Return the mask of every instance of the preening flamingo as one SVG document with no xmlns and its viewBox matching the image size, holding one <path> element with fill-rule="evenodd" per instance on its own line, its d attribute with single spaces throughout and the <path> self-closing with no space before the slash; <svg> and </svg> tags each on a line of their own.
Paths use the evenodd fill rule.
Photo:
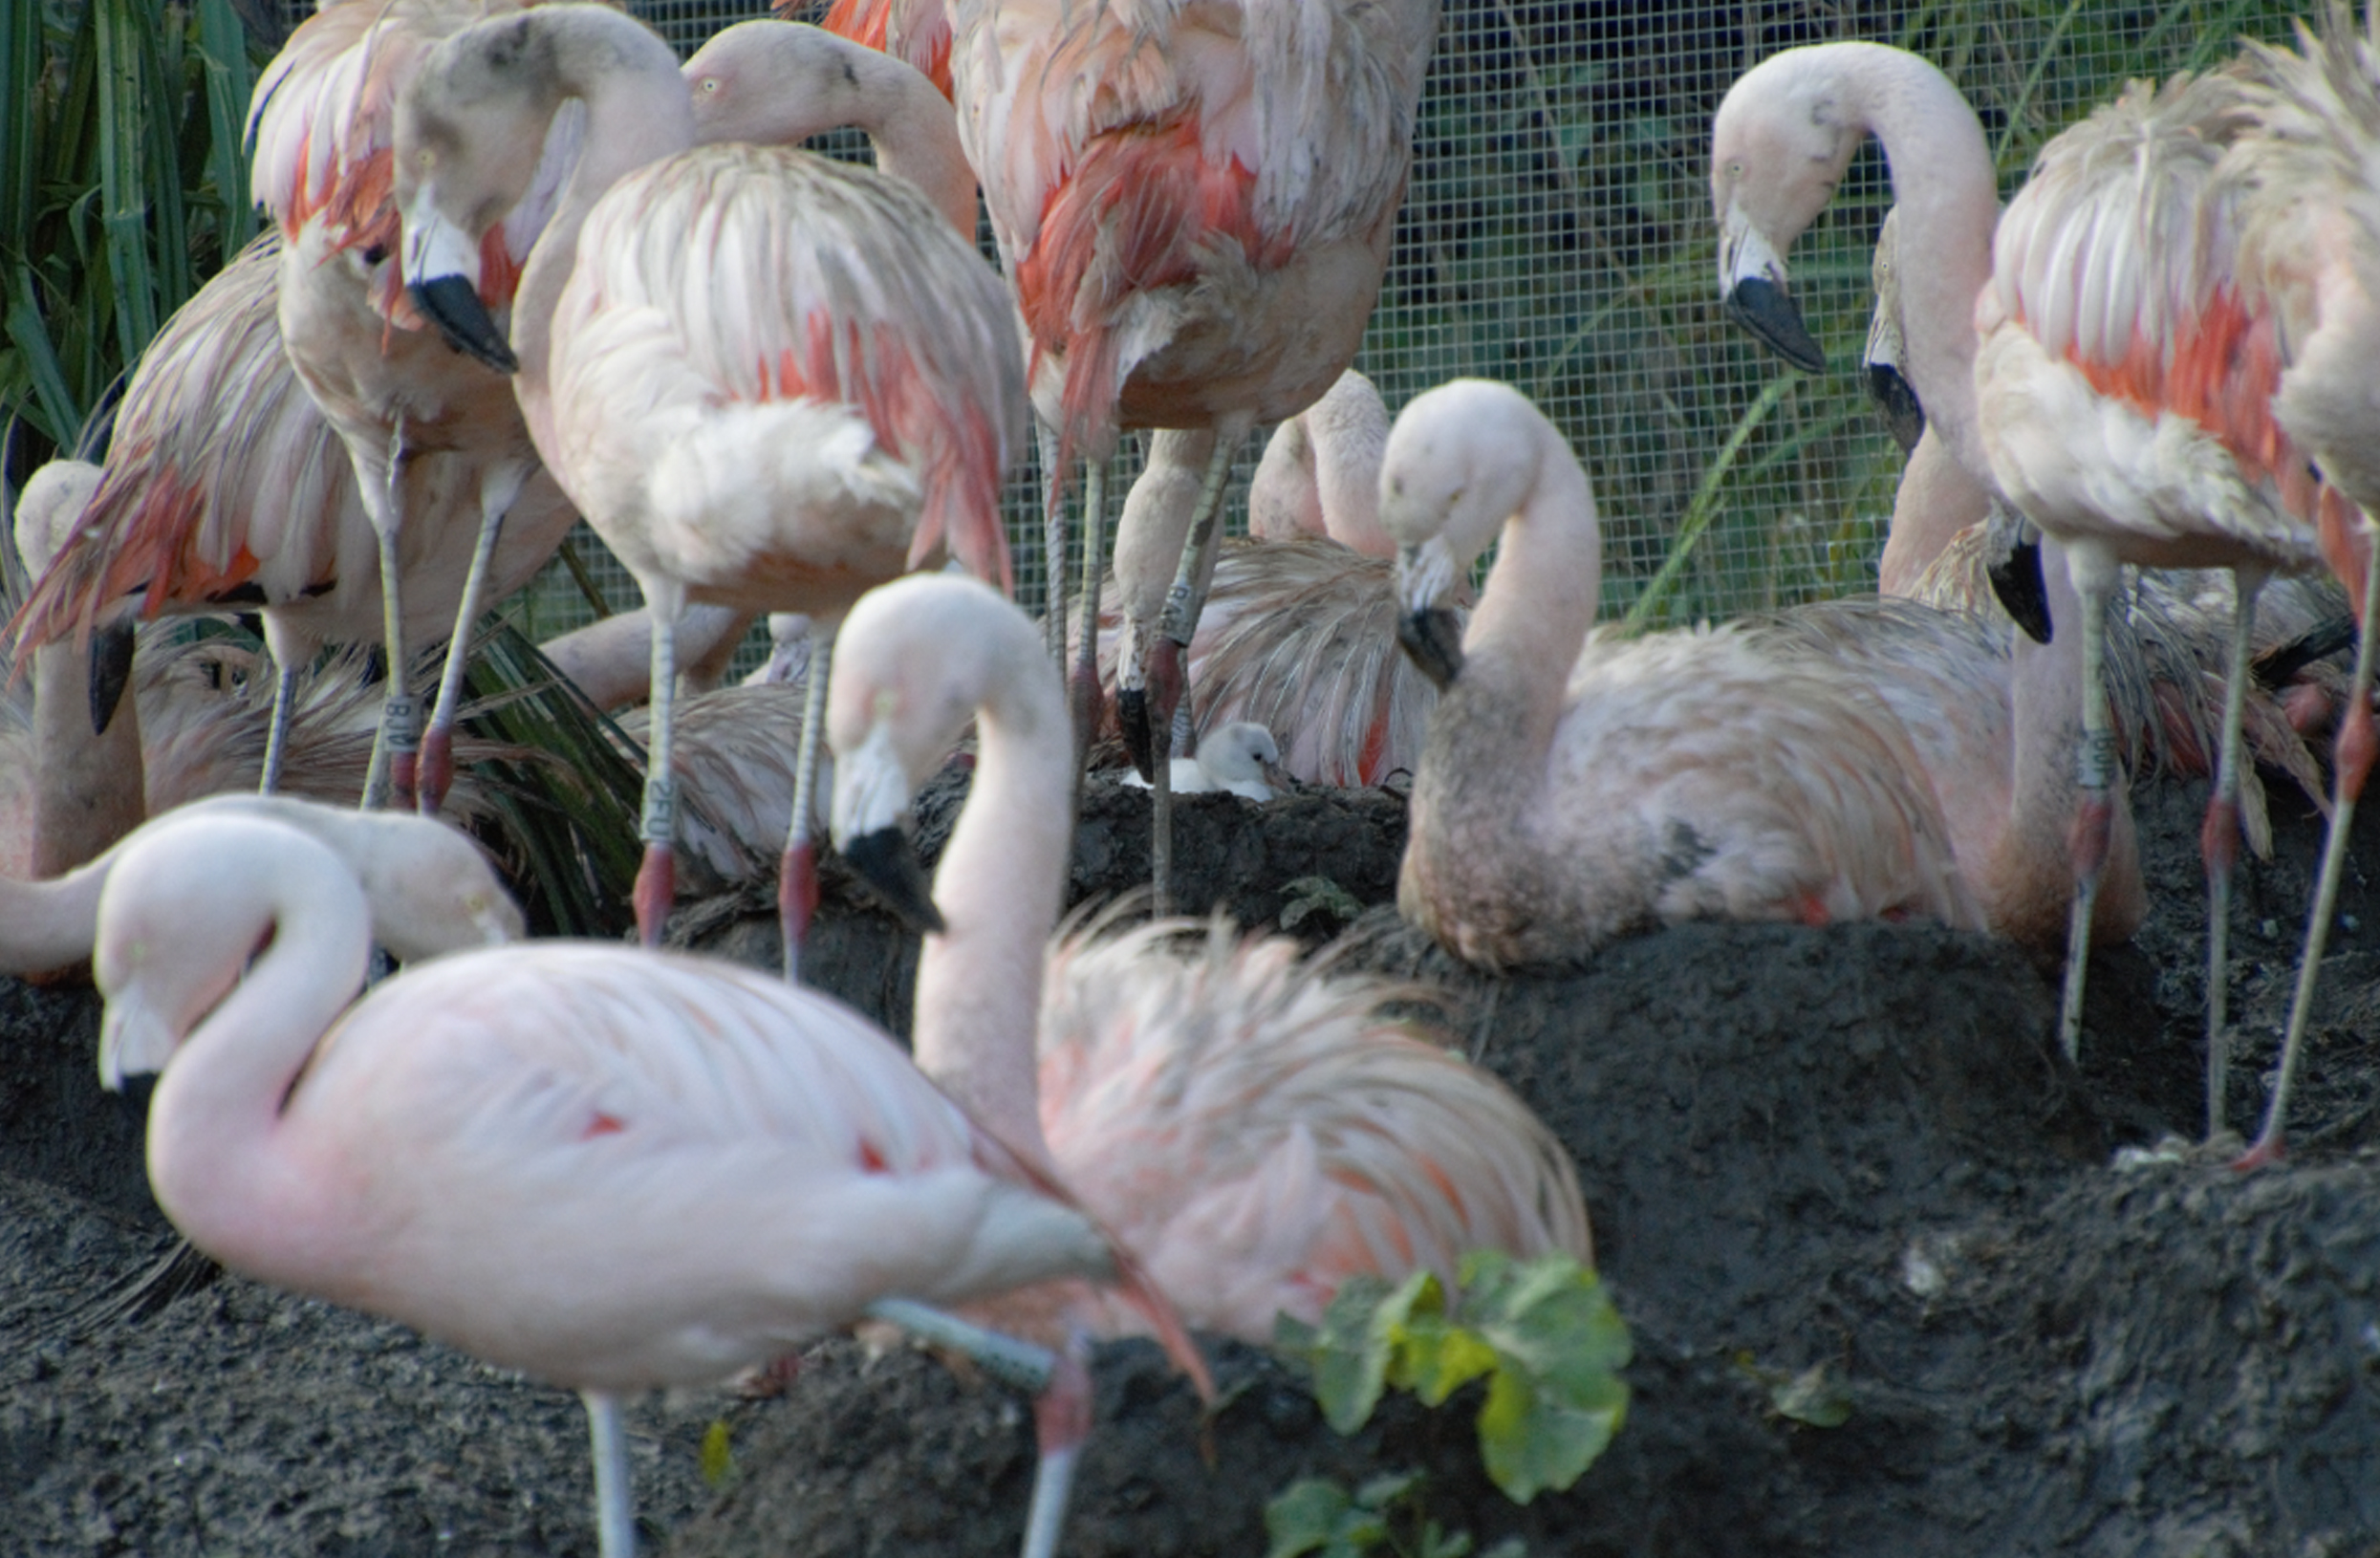
<svg viewBox="0 0 2380 1558">
<path fill-rule="evenodd" d="M 1397 604 L 1392 543 L 1378 525 L 1378 467 L 1389 418 L 1369 379 L 1350 369 L 1322 401 L 1276 429 L 1250 489 L 1251 541 L 1221 548 L 1205 609 L 1184 657 L 1187 681 L 1200 689 L 1188 721 L 1195 751 L 1207 733 L 1237 722 L 1253 722 L 1282 738 L 1284 769 L 1300 781 L 1345 787 L 1377 785 L 1416 765 L 1437 688 L 1396 647 Z M 1101 672 L 1111 683 L 1129 651 L 1118 642 L 1140 631 L 1124 613 L 1102 616 Z M 1175 481 L 1136 483 L 1127 506 L 1163 502 L 1185 513 L 1195 494 L 1184 473 Z M 1119 536 L 1118 573 L 1128 576 L 1134 552 Z M 1143 575 L 1115 592 L 1126 597 L 1159 581 Z M 1260 520 L 1264 529 L 1286 538 L 1254 540 Z M 1165 525 L 1136 527 L 1139 534 L 1163 533 Z"/>
<path fill-rule="evenodd" d="M 394 102 L 435 41 L 514 0 L 332 0 L 296 28 L 255 85 L 249 115 L 253 185 L 283 235 L 277 307 L 291 366 L 343 443 L 378 542 L 389 682 L 384 723 L 388 773 L 376 771 L 367 804 L 378 804 L 383 778 L 400 805 L 412 805 L 418 768 L 422 806 L 435 812 L 452 780 L 451 735 L 470 633 L 487 594 L 492 552 L 511 512 L 507 589 L 552 554 L 575 515 L 550 489 L 518 506 L 526 483 L 545 480 L 508 380 L 483 363 L 451 349 L 404 303 L 396 254 L 398 217 L 391 194 Z M 404 530 L 434 527 L 430 549 L 465 559 L 456 595 L 443 602 L 453 620 L 446 661 L 426 730 L 409 686 L 405 593 L 415 587 L 400 556 Z M 480 275 L 488 307 L 508 302 L 526 238 L 512 248 L 501 230 L 488 234 Z M 414 506 L 399 469 L 421 461 L 450 465 L 448 501 Z"/>
<path fill-rule="evenodd" d="M 808 613 L 822 622 L 811 702 L 828 682 L 825 632 L 859 593 L 949 546 L 980 575 L 1008 578 L 996 493 L 1026 409 L 1010 304 L 997 278 L 908 183 L 783 148 L 727 144 L 698 148 L 688 93 L 667 46 L 640 23 L 598 7 L 559 5 L 481 24 L 450 37 L 427 60 L 398 106 L 398 179 L 409 277 L 425 309 L 488 361 L 518 368 L 515 386 L 545 462 L 640 584 L 653 614 L 652 732 L 637 907 L 641 935 L 651 945 L 673 895 L 670 734 L 675 623 L 689 600 Z M 539 184 L 540 150 L 576 154 L 520 277 L 509 347 L 476 303 L 481 235 Z M 806 803 L 796 799 L 781 892 L 789 977 L 814 893 Z"/>
<path fill-rule="evenodd" d="M 2074 743 L 2070 661 L 2008 650 L 1978 620 L 1896 602 L 1834 603 L 1741 623 L 1632 638 L 1590 635 L 1599 595 L 1600 537 L 1586 473 L 1553 426 L 1517 390 L 1468 379 L 1437 388 L 1409 404 L 1393 429 L 1381 476 L 1382 521 L 1398 540 L 1407 647 L 1437 674 L 1442 688 L 1414 786 L 1399 909 L 1459 955 L 1488 967 L 1567 960 L 1618 933 L 1697 917 L 1826 920 L 1915 913 L 2034 940 L 2045 896 L 2054 921 L 2069 896 L 2063 839 L 2071 802 L 2058 757 Z M 1499 558 L 1458 648 L 1442 600 L 1501 528 Z M 2105 910 L 2110 934 L 2129 934 L 2142 908 L 2126 826 L 2115 829 L 2121 902 Z"/>
<path fill-rule="evenodd" d="M 1050 941 L 1065 879 L 1071 777 L 1068 711 L 1031 622 L 975 582 L 920 576 L 873 592 L 848 619 L 829 733 L 837 755 L 836 829 L 850 857 L 929 927 L 917 973 L 917 1061 L 1020 1152 L 1031 1141 L 1194 1324 L 1265 1342 L 1281 1311 L 1314 1321 L 1341 1283 L 1359 1271 L 1396 1278 L 1426 1266 L 1451 1280 L 1460 1255 L 1477 1247 L 1592 1257 L 1573 1169 L 1557 1142 L 1505 1088 L 1437 1044 L 1429 1027 L 1389 1014 L 1413 989 L 1303 956 L 1287 938 L 1241 938 L 1222 922 L 1159 921 L 1115 937 L 1093 928 Z M 898 820 L 971 717 L 980 735 L 969 796 L 944 848 L 929 901 Z"/>
<path fill-rule="evenodd" d="M 92 953 L 103 891 L 114 871 L 136 848 L 169 830 L 258 822 L 303 834 L 335 856 L 361 891 L 369 908 L 370 937 L 400 963 L 414 963 L 463 949 L 517 941 L 523 933 L 522 916 L 477 845 L 458 830 L 444 823 L 398 814 L 371 814 L 282 795 L 219 795 L 191 803 L 147 822 L 99 857 L 56 878 L 28 881 L 0 876 L 0 972 L 25 974 L 64 966 Z M 204 920 L 212 896 L 201 890 L 181 907 L 185 920 Z"/>
<path fill-rule="evenodd" d="M 2230 866 L 2239 842 L 2235 777 L 2254 601 L 2267 573 L 2320 566 L 2316 516 L 2344 542 L 2353 525 L 2347 494 L 2328 485 L 2336 442 L 2317 449 L 2297 437 L 2330 417 L 2329 438 L 2360 414 L 2308 408 L 2332 393 L 2322 369 L 2299 370 L 2348 343 L 2320 340 L 2330 322 L 2354 335 L 2354 304 L 2328 317 L 2308 294 L 2302 313 L 2284 318 L 2283 300 L 2349 250 L 2316 247 L 2321 222 L 2296 214 L 2310 193 L 2326 213 L 2340 186 L 2265 188 L 2250 203 L 2251 176 L 2226 168 L 2226 149 L 2252 131 L 2257 105 L 2236 76 L 2213 76 L 2132 90 L 2046 145 L 1996 233 L 1994 283 L 1977 301 L 1979 417 L 2000 487 L 2045 532 L 2065 539 L 2093 641 L 2120 563 L 2232 568 L 2239 595 L 2218 786 L 2202 841 L 2209 869 L 2209 1129 L 2220 1131 L 2229 1035 L 2219 1023 L 2225 985 Z M 2107 771 L 2095 663 L 2086 666 L 2087 781 Z M 2267 247 L 2275 224 L 2286 224 L 2297 251 L 2282 256 Z M 2349 708 L 2341 739 L 2369 728 L 2369 710 Z M 2087 806 L 2082 849 L 2088 865 L 2098 808 Z"/>
<path fill-rule="evenodd" d="M 377 544 L 347 456 L 330 424 L 297 381 L 285 353 L 277 313 L 279 239 L 270 232 L 242 251 L 168 320 L 132 371 L 117 418 L 104 477 L 75 530 L 12 622 L 20 653 L 133 617 L 233 609 L 260 611 L 282 696 L 325 642 L 379 642 L 383 631 Z M 426 520 L 399 536 L 399 564 L 406 578 L 407 636 L 443 633 L 452 621 L 477 545 L 471 530 L 440 520 L 477 501 L 477 491 L 460 489 L 455 463 L 422 459 L 400 466 L 405 510 Z M 490 587 L 508 592 L 529 580 L 573 512 L 551 482 L 531 481 L 518 502 L 491 562 Z M 282 744 L 270 742 L 264 785 L 270 789 Z"/>
<path fill-rule="evenodd" d="M 549 941 L 441 958 L 384 982 L 357 1004 L 371 927 L 365 897 L 339 859 L 293 830 L 255 818 L 211 818 L 162 829 L 119 858 L 102 895 L 95 968 L 107 1001 L 99 1063 L 105 1082 L 162 1071 L 148 1120 L 148 1172 L 160 1204 L 196 1246 L 248 1276 L 404 1322 L 490 1361 L 582 1391 L 595 1435 L 601 1549 L 610 1558 L 633 1552 L 633 1510 L 617 1399 L 622 1392 L 713 1382 L 858 1319 L 884 1299 L 950 1304 L 1063 1274 L 1123 1282 L 1180 1357 L 1196 1360 L 1179 1326 L 1094 1222 L 927 1083 L 884 1035 L 836 1003 L 725 964 L 604 944 Z"/>
</svg>

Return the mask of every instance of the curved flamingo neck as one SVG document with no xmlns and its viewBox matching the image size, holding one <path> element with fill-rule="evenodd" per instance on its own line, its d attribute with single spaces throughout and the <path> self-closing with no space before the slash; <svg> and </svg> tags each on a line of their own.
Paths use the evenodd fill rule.
<svg viewBox="0 0 2380 1558">
<path fill-rule="evenodd" d="M 876 151 L 877 170 L 918 186 L 960 235 L 972 245 L 977 233 L 978 184 L 959 139 L 953 107 L 923 75 L 898 61 L 871 50 L 854 47 L 850 63 L 855 80 L 846 120 L 867 134 Z"/>
<path fill-rule="evenodd" d="M 1958 464 L 1991 490 L 1991 480 L 1977 421 L 1973 375 L 1976 344 L 1974 300 L 1991 275 L 1991 243 L 1999 213 L 1997 177 L 1980 123 L 1961 94 L 1938 69 L 1915 54 L 1881 45 L 1847 43 L 1826 47 L 1842 54 L 1834 83 L 1843 111 L 1878 140 L 1885 154 L 1898 208 L 1901 321 L 1910 377 L 1926 410 L 1929 425 L 1940 429 Z"/>
<path fill-rule="evenodd" d="M 1555 427 L 1532 409 L 1526 415 L 1526 435 L 1537 459 L 1526 498 L 1504 528 L 1498 556 L 1464 635 L 1464 667 L 1456 687 L 1472 678 L 1476 666 L 1511 674 L 1510 685 L 1523 695 L 1527 730 L 1540 748 L 1549 743 L 1570 667 L 1576 662 L 1599 608 L 1601 557 L 1599 515 L 1587 473 Z"/>
<path fill-rule="evenodd" d="M 579 155 L 551 217 L 538 236 L 522 271 L 513 305 L 510 340 L 520 366 L 515 387 L 540 451 L 552 463 L 555 448 L 548 376 L 551 354 L 552 314 L 576 263 L 580 232 L 595 205 L 621 177 L 695 144 L 694 116 L 674 56 L 658 36 L 622 15 L 567 16 L 559 11 L 549 14 L 556 42 L 553 79 L 561 99 L 577 98 L 585 103 L 586 123 Z"/>
<path fill-rule="evenodd" d="M 27 881 L 0 877 L 0 972 L 29 974 L 59 968 L 87 957 L 93 948 L 97 907 L 113 856 L 104 856 L 64 876 L 50 880 Z"/>
<path fill-rule="evenodd" d="M 1071 735 L 1061 686 L 1037 638 L 1028 636 L 1003 643 L 985 669 L 987 689 L 977 711 L 979 741 L 971 791 L 942 854 L 935 877 L 935 899 L 948 929 L 926 939 L 918 971 L 913 1051 L 918 1064 L 1015 1152 L 1050 1163 L 1039 1118 L 1036 1048 L 1046 948 L 1062 905 L 1071 833 Z"/>
<path fill-rule="evenodd" d="M 284 1110 L 322 1037 L 362 985 L 371 939 L 370 914 L 362 891 L 336 859 L 317 847 L 241 859 L 210 911 L 227 924 L 247 923 L 270 941 L 219 1005 L 180 1043 L 154 1097 L 149 1119 L 147 1154 L 152 1186 L 168 1217 L 200 1247 L 262 1281 L 301 1280 L 307 1273 L 291 1269 L 292 1249 L 320 1253 L 338 1238 L 332 1176 L 306 1158 L 283 1126 Z"/>
</svg>

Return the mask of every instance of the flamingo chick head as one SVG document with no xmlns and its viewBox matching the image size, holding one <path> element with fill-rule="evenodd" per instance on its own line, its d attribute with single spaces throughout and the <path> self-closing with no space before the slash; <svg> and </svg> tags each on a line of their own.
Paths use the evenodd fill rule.
<svg viewBox="0 0 2380 1558">
<path fill-rule="evenodd" d="M 961 574 L 910 574 L 863 595 L 838 632 L 830 683 L 826 739 L 834 758 L 833 830 L 837 848 L 915 928 L 939 931 L 942 926 L 904 825 L 916 794 L 941 767 L 979 708 L 993 704 L 1011 720 L 1035 717 L 1030 709 L 1017 709 L 1007 685 L 1020 663 L 1049 674 L 1036 626 L 991 587 Z"/>
<path fill-rule="evenodd" d="M 261 816 L 208 811 L 141 830 L 117 859 L 100 896 L 93 958 L 94 978 L 106 1003 L 99 1049 L 100 1081 L 111 1091 L 120 1091 L 130 1078 L 162 1071 L 178 1045 L 238 985 L 245 967 L 286 912 L 350 920 L 355 927 L 352 970 L 337 970 L 349 991 L 360 987 L 368 950 L 368 910 L 362 891 L 330 850 L 291 826 Z"/>
<path fill-rule="evenodd" d="M 1849 108 L 1838 84 L 1839 58 L 1822 49 L 1803 49 L 1773 55 L 1737 79 L 1714 118 L 1710 176 L 1714 212 L 1720 230 L 1719 288 L 1730 314 L 1781 357 L 1808 373 L 1824 371 L 1825 354 L 1808 333 L 1787 291 L 1784 254 L 1826 207 L 1868 131 L 1865 122 Z"/>
<path fill-rule="evenodd" d="M 1444 688 L 1461 669 L 1460 631 L 1449 601 L 1472 565 L 1504 526 L 1528 501 L 1542 460 L 1534 438 L 1547 424 L 1520 391 L 1486 379 L 1458 379 L 1426 392 L 1408 404 L 1391 428 L 1380 469 L 1380 523 L 1397 546 L 1400 641 L 1417 665 Z"/>
</svg>

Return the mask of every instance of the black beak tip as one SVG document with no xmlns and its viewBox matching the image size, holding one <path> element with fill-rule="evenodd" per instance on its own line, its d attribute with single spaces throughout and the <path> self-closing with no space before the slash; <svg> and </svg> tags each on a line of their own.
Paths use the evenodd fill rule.
<svg viewBox="0 0 2380 1558">
<path fill-rule="evenodd" d="M 1825 354 L 1807 332 L 1796 306 L 1782 287 L 1756 276 L 1738 282 L 1726 296 L 1725 306 L 1731 317 L 1781 358 L 1806 373 L 1820 374 L 1826 369 Z"/>
<path fill-rule="evenodd" d="M 2052 642 L 2052 627 L 2038 539 L 2023 539 L 2015 544 L 2006 559 L 1991 566 L 1987 572 L 1996 597 L 2017 625 L 2038 643 L 2046 644 Z"/>
<path fill-rule="evenodd" d="M 1454 613 L 1441 607 L 1401 615 L 1396 629 L 1400 645 L 1418 669 L 1440 690 L 1449 687 L 1459 675 L 1463 662 L 1460 629 Z"/>
<path fill-rule="evenodd" d="M 1144 781 L 1154 782 L 1154 743 L 1146 689 L 1120 689 L 1116 696 L 1118 722 L 1124 743 L 1136 770 Z"/>
<path fill-rule="evenodd" d="M 1869 396 L 1879 409 L 1893 439 L 1906 458 L 1913 450 L 1925 430 L 1925 414 L 1915 390 L 1894 366 L 1872 362 L 1866 365 L 1866 379 Z"/>
<path fill-rule="evenodd" d="M 94 629 L 89 649 L 89 711 L 94 736 L 103 736 L 108 730 L 131 678 L 136 643 L 136 631 L 133 622 L 127 621 Z"/>
<path fill-rule="evenodd" d="M 852 838 L 842 848 L 843 856 L 906 927 L 920 934 L 941 933 L 946 926 L 932 898 L 931 884 L 908 834 L 896 826 Z"/>
<path fill-rule="evenodd" d="M 421 312 L 436 325 L 450 347 L 506 375 L 519 372 L 519 362 L 505 337 L 499 333 L 469 281 L 459 275 L 446 275 L 413 284 L 409 289 Z"/>
</svg>

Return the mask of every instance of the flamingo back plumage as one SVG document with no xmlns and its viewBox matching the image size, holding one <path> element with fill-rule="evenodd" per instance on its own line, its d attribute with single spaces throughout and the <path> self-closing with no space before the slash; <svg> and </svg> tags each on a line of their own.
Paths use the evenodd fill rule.
<svg viewBox="0 0 2380 1558">
<path fill-rule="evenodd" d="M 807 444 L 779 449 L 789 480 L 817 484 L 821 497 L 918 517 L 908 561 L 913 565 L 945 545 L 977 575 L 1006 588 L 1012 582 L 997 505 L 1000 480 L 1020 443 L 1026 412 L 1023 384 L 1006 321 L 1014 317 L 996 278 L 911 186 L 788 149 L 724 143 L 661 161 L 622 178 L 590 215 L 580 244 L 580 261 L 556 311 L 553 377 L 557 400 L 595 400 L 611 407 L 619 420 L 592 442 L 641 423 L 740 442 L 773 417 L 795 414 L 837 451 L 833 459 L 811 460 Z M 758 558 L 786 506 L 772 503 L 738 519 L 751 534 L 704 534 L 693 512 L 725 482 L 704 482 L 679 517 L 656 513 L 687 546 L 746 547 Z M 684 571 L 700 586 L 731 578 L 754 564 Z M 657 479 L 648 500 L 658 510 L 678 502 Z M 638 482 L 647 473 L 623 467 L 616 474 Z M 619 511 L 590 500 L 589 513 Z"/>
<path fill-rule="evenodd" d="M 1501 1083 L 1444 1049 L 1430 1026 L 1392 1012 L 1430 997 L 1416 988 L 1306 958 L 1287 938 L 1242 937 L 1222 921 L 1164 920 L 1115 934 L 1097 923 L 1052 945 L 1039 1045 L 1042 1119 L 1054 1156 L 1095 1211 L 1139 1257 L 1193 1324 L 1265 1342 L 1281 1312 L 1312 1322 L 1350 1276 L 1432 1270 L 1451 1284 L 1462 1253 L 1489 1246 L 1525 1257 L 1560 1249 L 1590 1262 L 1592 1245 L 1571 1162 L 1558 1142 Z"/>
</svg>

